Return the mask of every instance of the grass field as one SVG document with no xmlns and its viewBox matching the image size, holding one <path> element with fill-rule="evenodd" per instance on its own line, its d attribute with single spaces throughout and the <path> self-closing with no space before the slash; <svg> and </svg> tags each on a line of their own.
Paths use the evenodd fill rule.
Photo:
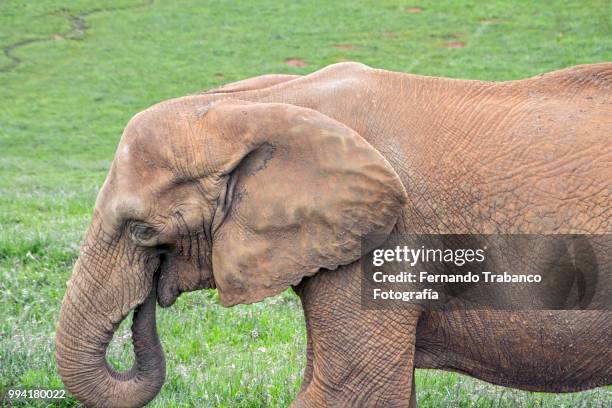
<svg viewBox="0 0 612 408">
<path fill-rule="evenodd" d="M 13 402 L 3 396 L 9 388 L 58 388 L 62 386 L 53 363 L 53 335 L 60 302 L 99 187 L 104 179 L 124 125 L 132 115 L 158 101 L 263 73 L 307 73 L 337 61 L 355 60 L 377 67 L 430 75 L 497 80 L 515 79 L 576 64 L 612 60 L 611 3 L 607 1 L 551 1 L 535 6 L 526 1 L 520 3 L 449 1 L 294 2 L 285 4 L 272 0 L 246 2 L 158 1 L 7 1 L 0 4 L 0 115 L 0 405 L 47 406 L 43 401 Z M 256 305 L 222 308 L 212 290 L 182 295 L 173 308 L 159 310 L 159 330 L 166 353 L 168 368 L 167 380 L 153 407 L 198 406 L 248 407 L 287 406 L 297 393 L 304 364 L 305 336 L 302 313 L 296 297 L 289 292 Z M 418 402 L 420 407 L 612 407 L 612 388 L 604 388 L 576 394 L 556 395 L 523 392 L 494 386 L 456 374 L 421 371 L 417 373 Z M 109 353 L 115 367 L 130 366 L 129 323 L 123 323 Z M 69 397 L 58 405 L 70 406 L 78 403 Z"/>
</svg>

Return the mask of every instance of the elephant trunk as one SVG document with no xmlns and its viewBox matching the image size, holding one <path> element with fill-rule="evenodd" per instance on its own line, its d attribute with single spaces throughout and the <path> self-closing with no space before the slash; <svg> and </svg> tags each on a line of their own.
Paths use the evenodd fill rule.
<svg viewBox="0 0 612 408">
<path fill-rule="evenodd" d="M 56 333 L 56 360 L 59 373 L 67 389 L 79 400 L 88 406 L 103 407 L 136 407 L 143 406 L 157 395 L 163 383 L 165 375 L 165 361 L 161 344 L 156 329 L 156 296 L 157 276 L 150 276 L 147 287 L 141 286 L 140 290 L 111 287 L 105 280 L 114 280 L 91 274 L 90 270 L 99 270 L 101 265 L 114 263 L 104 258 L 93 259 L 82 252 L 77 263 L 62 305 Z M 129 371 L 121 373 L 114 370 L 106 360 L 106 352 L 113 335 L 120 323 L 128 315 L 135 302 L 135 307 L 132 327 L 132 338 L 135 355 L 134 365 Z"/>
</svg>

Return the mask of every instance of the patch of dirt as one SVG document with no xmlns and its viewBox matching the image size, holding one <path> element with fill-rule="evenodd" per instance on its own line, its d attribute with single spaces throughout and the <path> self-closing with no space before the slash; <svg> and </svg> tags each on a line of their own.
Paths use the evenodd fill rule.
<svg viewBox="0 0 612 408">
<path fill-rule="evenodd" d="M 81 40 L 85 38 L 87 31 L 89 27 L 86 23 L 85 19 L 91 15 L 102 12 L 110 12 L 122 10 L 135 9 L 152 5 L 155 0 L 145 0 L 144 2 L 133 5 L 123 7 L 107 8 L 99 8 L 84 12 L 75 15 L 69 14 L 67 10 L 63 9 L 49 13 L 49 15 L 55 15 L 64 16 L 70 23 L 70 30 L 66 32 L 55 33 L 47 37 L 24 39 L 17 41 L 2 48 L 4 55 L 12 62 L 0 67 L 0 72 L 7 72 L 16 68 L 23 60 L 14 54 L 15 50 L 21 47 L 35 43 L 66 40 Z"/>
<path fill-rule="evenodd" d="M 298 67 L 302 68 L 303 67 L 307 67 L 308 65 L 304 60 L 297 58 L 288 58 L 285 60 L 285 64 L 292 67 Z"/>
<path fill-rule="evenodd" d="M 356 46 L 351 44 L 338 44 L 334 46 L 337 49 L 341 51 L 348 51 L 356 48 Z"/>
<path fill-rule="evenodd" d="M 447 48 L 461 48 L 465 47 L 465 42 L 461 41 L 450 41 L 452 42 L 448 42 L 446 45 Z"/>
<path fill-rule="evenodd" d="M 422 8 L 418 7 L 410 7 L 406 9 L 407 12 L 413 14 L 417 14 L 422 12 L 423 10 Z"/>
<path fill-rule="evenodd" d="M 222 73 L 215 73 L 214 76 L 214 78 L 218 80 L 222 80 L 225 79 L 224 74 Z"/>
<path fill-rule="evenodd" d="M 386 31 L 388 32 L 383 32 L 383 36 L 387 37 L 388 38 L 393 38 L 397 35 L 395 33 L 391 31 Z"/>
<path fill-rule="evenodd" d="M 82 39 L 84 38 L 89 27 L 85 21 L 85 17 L 92 13 L 87 14 L 83 13 L 75 16 L 68 16 L 71 23 L 72 28 L 72 32 L 68 34 L 68 38 L 73 39 Z"/>
<path fill-rule="evenodd" d="M 482 24 L 498 24 L 502 22 L 504 20 L 500 19 L 481 19 L 480 22 Z"/>
</svg>

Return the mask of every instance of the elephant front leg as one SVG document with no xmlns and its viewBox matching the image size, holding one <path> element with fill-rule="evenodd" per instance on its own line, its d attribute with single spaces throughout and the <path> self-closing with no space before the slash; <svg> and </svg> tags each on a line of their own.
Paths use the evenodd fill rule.
<svg viewBox="0 0 612 408">
<path fill-rule="evenodd" d="M 308 332 L 308 363 L 302 388 L 294 403 L 293 407 L 412 407 L 416 405 L 413 377 L 416 327 L 420 312 L 407 310 L 393 311 L 363 310 L 360 303 L 359 273 L 351 272 L 354 266 L 318 274 L 302 283 L 298 292 L 302 300 Z"/>
</svg>

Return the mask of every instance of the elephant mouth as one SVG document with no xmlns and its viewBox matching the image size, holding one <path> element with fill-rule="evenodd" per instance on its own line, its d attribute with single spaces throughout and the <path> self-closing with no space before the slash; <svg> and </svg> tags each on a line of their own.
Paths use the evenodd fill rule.
<svg viewBox="0 0 612 408">
<path fill-rule="evenodd" d="M 178 283 L 178 274 L 175 268 L 169 268 L 167 258 L 162 255 L 159 265 L 155 274 L 157 277 L 157 304 L 161 307 L 167 307 L 172 306 L 181 293 Z"/>
<path fill-rule="evenodd" d="M 175 265 L 171 265 L 165 257 L 162 257 L 156 272 L 155 276 L 157 276 L 157 302 L 160 307 L 165 308 L 172 306 L 183 292 L 187 292 L 202 289 L 212 289 L 217 288 L 213 277 L 211 273 L 209 277 L 201 280 L 196 284 L 188 288 L 182 287 L 179 275 L 180 273 L 179 269 Z"/>
</svg>

